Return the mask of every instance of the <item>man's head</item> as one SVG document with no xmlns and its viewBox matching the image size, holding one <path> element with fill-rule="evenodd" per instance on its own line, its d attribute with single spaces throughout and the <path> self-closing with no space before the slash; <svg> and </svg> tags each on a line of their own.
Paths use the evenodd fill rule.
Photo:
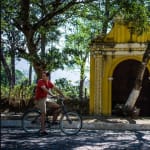
<svg viewBox="0 0 150 150">
<path fill-rule="evenodd" d="M 49 75 L 50 75 L 48 71 L 43 71 L 42 74 L 42 79 L 44 80 L 48 80 L 49 79 Z"/>
</svg>

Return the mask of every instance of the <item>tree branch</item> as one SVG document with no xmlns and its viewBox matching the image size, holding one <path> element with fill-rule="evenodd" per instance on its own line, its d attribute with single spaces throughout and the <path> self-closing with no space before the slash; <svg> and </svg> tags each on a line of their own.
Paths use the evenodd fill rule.
<svg viewBox="0 0 150 150">
<path fill-rule="evenodd" d="M 84 3 L 88 3 L 94 1 L 92 0 L 80 0 L 82 1 L 73 0 L 69 2 L 64 6 L 63 7 L 64 3 L 61 2 L 60 4 L 60 0 L 58 0 L 57 4 L 55 0 L 55 7 L 53 4 L 53 12 L 48 13 L 47 15 L 38 22 L 33 25 L 33 29 L 36 30 L 41 26 L 42 26 L 50 20 L 56 16 L 60 14 L 61 14 L 67 10 L 68 10 L 73 6 L 76 4 Z"/>
<path fill-rule="evenodd" d="M 28 60 L 29 55 L 30 56 L 25 50 L 25 49 L 19 47 L 15 48 L 18 50 L 20 55 L 18 56 L 24 58 Z"/>
<path fill-rule="evenodd" d="M 21 22 L 23 26 L 23 27 L 27 27 L 29 23 L 29 12 L 30 4 L 30 0 L 21 0 L 21 13 L 20 11 L 21 18 Z"/>
</svg>

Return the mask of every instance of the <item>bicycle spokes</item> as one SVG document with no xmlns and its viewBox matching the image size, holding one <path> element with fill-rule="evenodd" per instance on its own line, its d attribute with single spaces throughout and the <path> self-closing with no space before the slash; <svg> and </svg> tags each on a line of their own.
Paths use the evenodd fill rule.
<svg viewBox="0 0 150 150">
<path fill-rule="evenodd" d="M 24 115 L 22 121 L 22 125 L 24 130 L 29 133 L 34 133 L 39 132 L 41 127 L 40 118 L 40 113 L 36 111 L 30 111 L 25 114 Z"/>
<path fill-rule="evenodd" d="M 81 118 L 77 113 L 73 112 L 69 112 L 65 114 L 64 115 L 61 120 L 60 123 L 61 130 L 66 134 L 70 135 L 77 134 L 80 130 L 82 126 L 82 120 Z"/>
</svg>

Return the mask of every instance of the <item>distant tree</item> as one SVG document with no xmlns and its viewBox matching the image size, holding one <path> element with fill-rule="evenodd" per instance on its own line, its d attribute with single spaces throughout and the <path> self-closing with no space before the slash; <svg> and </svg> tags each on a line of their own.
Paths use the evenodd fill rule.
<svg viewBox="0 0 150 150">
<path fill-rule="evenodd" d="M 67 36 L 66 37 L 66 44 L 64 50 L 64 51 L 66 55 L 66 64 L 71 67 L 77 66 L 80 70 L 80 75 L 79 92 L 79 97 L 81 101 L 83 99 L 84 83 L 86 77 L 85 76 L 85 69 L 87 60 L 89 57 L 90 48 L 89 50 L 89 44 L 91 41 L 91 36 L 98 33 L 99 29 L 100 23 L 97 21 L 91 23 L 89 20 L 81 18 L 77 17 L 79 18 L 74 18 L 74 20 L 72 21 L 70 21 L 70 28 L 67 30 L 72 30 L 67 32 L 69 32 Z"/>
<path fill-rule="evenodd" d="M 8 81 L 10 82 L 9 86 L 13 88 L 15 84 L 15 60 L 18 59 L 17 53 L 17 49 L 18 45 L 23 44 L 24 46 L 24 43 L 19 41 L 23 40 L 22 39 L 21 36 L 17 30 L 12 26 L 10 26 L 6 27 L 3 31 L 2 38 L 1 37 L 2 44 L 1 57 L 2 57 L 1 61 L 3 66 L 4 67 L 6 72 L 7 72 L 6 77 L 7 75 Z M 10 60 L 9 64 L 7 60 L 9 58 Z"/>
<path fill-rule="evenodd" d="M 1 65 L 5 66 L 4 67 L 5 73 L 5 77 L 6 75 L 7 79 L 8 82 L 5 83 L 9 83 L 8 84 L 10 87 L 10 89 L 12 84 L 11 81 L 11 71 L 7 62 L 7 60 L 4 54 L 4 50 L 2 46 L 0 53 L 1 61 Z M 6 79 L 6 78 L 5 78 L 5 79 Z"/>
<path fill-rule="evenodd" d="M 24 73 L 19 70 L 15 70 L 16 77 L 15 75 L 16 78 L 15 81 L 16 79 L 16 84 L 21 84 L 23 82 L 21 81 L 27 80 L 27 78 L 24 74 Z"/>
<path fill-rule="evenodd" d="M 1 64 L 1 85 L 3 85 L 8 86 L 9 84 L 8 79 L 6 75 L 6 73 L 4 69 L 4 66 L 3 68 Z"/>
<path fill-rule="evenodd" d="M 1 85 L 7 87 L 11 86 L 9 85 L 9 81 L 7 77 L 7 72 L 5 71 L 3 65 L 1 68 Z M 25 73 L 23 73 L 19 70 L 16 69 L 15 72 L 15 80 L 16 84 L 20 84 L 23 80 L 27 79 L 26 78 L 24 74 Z"/>
<path fill-rule="evenodd" d="M 55 81 L 55 85 L 64 91 L 62 92 L 65 93 L 67 96 L 72 97 L 75 99 L 76 98 L 78 98 L 79 90 L 78 91 L 78 86 L 73 85 L 71 81 L 64 78 L 59 78 L 61 79 L 58 79 Z"/>
</svg>

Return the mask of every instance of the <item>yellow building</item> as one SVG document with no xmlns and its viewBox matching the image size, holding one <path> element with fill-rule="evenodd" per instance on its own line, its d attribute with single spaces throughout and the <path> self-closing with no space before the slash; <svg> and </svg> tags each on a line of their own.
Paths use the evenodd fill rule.
<svg viewBox="0 0 150 150">
<path fill-rule="evenodd" d="M 133 87 L 137 72 L 138 66 L 142 59 L 143 54 L 147 47 L 147 43 L 150 42 L 150 30 L 140 35 L 130 32 L 133 30 L 129 26 L 122 24 L 117 19 L 111 31 L 107 35 L 101 36 L 97 36 L 91 43 L 90 48 L 91 46 L 90 67 L 90 114 L 113 115 L 113 110 L 116 104 L 124 104 L 128 97 L 130 92 Z M 140 107 L 141 111 L 141 116 L 150 116 L 150 108 L 149 110 L 150 102 L 150 62 L 149 62 L 146 69 L 144 77 L 143 87 L 140 95 L 137 101 L 136 106 Z"/>
</svg>

